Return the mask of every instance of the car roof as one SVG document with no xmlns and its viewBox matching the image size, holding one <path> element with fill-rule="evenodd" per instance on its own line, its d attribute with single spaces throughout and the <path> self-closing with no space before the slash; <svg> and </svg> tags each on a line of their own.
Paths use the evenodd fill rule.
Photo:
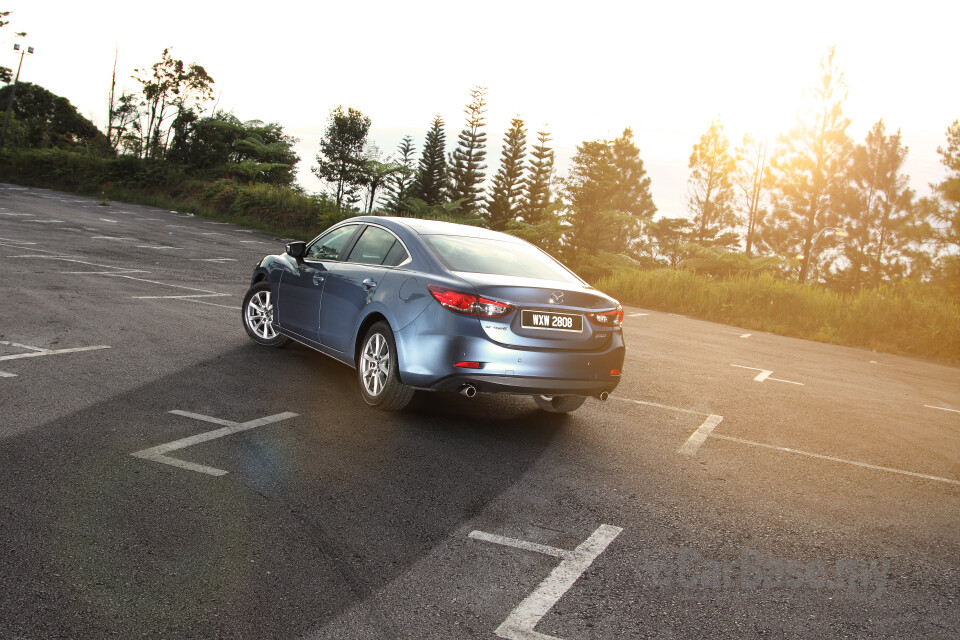
<svg viewBox="0 0 960 640">
<path fill-rule="evenodd" d="M 452 235 L 495 239 L 505 241 L 521 242 L 517 237 L 480 227 L 435 220 L 389 216 L 362 216 L 352 219 L 359 222 L 384 223 L 388 226 L 395 224 L 406 227 L 420 235 Z"/>
</svg>

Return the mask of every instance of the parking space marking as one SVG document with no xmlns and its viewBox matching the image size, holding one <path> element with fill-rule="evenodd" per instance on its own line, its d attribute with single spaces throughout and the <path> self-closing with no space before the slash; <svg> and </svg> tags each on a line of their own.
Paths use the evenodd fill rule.
<svg viewBox="0 0 960 640">
<path fill-rule="evenodd" d="M 137 248 L 154 249 L 161 250 L 159 249 L 179 250 L 183 248 L 178 247 L 158 245 L 154 246 L 155 245 L 137 245 Z"/>
<path fill-rule="evenodd" d="M 267 242 L 255 240 L 247 240 L 245 241 L 239 241 L 240 243 L 245 244 L 272 244 Z"/>
<path fill-rule="evenodd" d="M 956 413 L 960 413 L 960 410 L 953 409 L 935 406 L 929 405 L 924 405 L 924 407 L 944 411 Z"/>
<path fill-rule="evenodd" d="M 741 333 L 737 331 L 725 331 L 727 330 L 723 331 L 726 333 L 738 335 L 741 338 L 745 339 L 749 338 L 753 335 L 749 333 Z"/>
<path fill-rule="evenodd" d="M 91 239 L 96 239 L 116 241 L 137 240 L 137 238 L 131 237 L 124 237 L 106 236 L 101 235 L 97 236 L 91 236 Z"/>
<path fill-rule="evenodd" d="M 960 486 L 960 481 L 936 476 L 865 463 L 846 459 L 763 443 L 743 439 L 719 434 L 711 434 L 710 438 L 716 438 L 755 447 L 768 449 L 825 460 L 881 471 L 945 483 Z"/>
<path fill-rule="evenodd" d="M 7 242 L 12 243 L 19 246 L 28 245 L 35 245 L 38 243 L 32 242 L 24 241 L 2 238 L 0 238 L 0 242 Z"/>
<path fill-rule="evenodd" d="M 0 212 L 0 215 L 18 217 L 33 217 L 34 214 L 24 213 L 2 212 Z"/>
<path fill-rule="evenodd" d="M 222 428 L 198 434 L 129 454 L 140 458 L 217 477 L 227 475 L 227 471 L 170 457 L 168 453 L 202 443 L 295 417 L 300 414 L 286 412 L 241 423 L 226 420 L 204 415 L 178 410 L 171 410 L 170 413 L 201 421 L 222 425 Z"/>
<path fill-rule="evenodd" d="M 546 546 L 478 531 L 471 532 L 468 537 L 493 543 L 551 555 L 562 559 L 559 565 L 511 612 L 507 618 L 495 631 L 496 635 L 507 640 L 561 640 L 557 637 L 533 630 L 542 618 L 563 596 L 596 559 L 624 529 L 604 523 L 588 539 L 571 551 Z"/>
<path fill-rule="evenodd" d="M 804 383 L 769 377 L 772 375 L 773 371 L 733 364 L 730 366 L 745 369 L 761 372 L 752 379 L 756 382 L 761 382 L 768 380 L 801 386 L 805 386 Z"/>
<path fill-rule="evenodd" d="M 216 262 L 219 263 L 225 262 L 238 261 L 236 259 L 223 257 L 217 257 L 219 258 L 199 259 L 191 259 L 191 261 Z"/>
<path fill-rule="evenodd" d="M 628 317 L 637 317 L 648 316 L 651 314 L 647 313 L 633 313 L 628 315 Z"/>
<path fill-rule="evenodd" d="M 0 345 L 10 346 L 18 348 L 27 349 L 29 352 L 0 356 L 0 361 L 4 361 L 29 358 L 97 350 L 107 349 L 111 348 L 110 346 L 102 345 L 61 349 L 49 349 L 38 347 L 7 341 L 0 341 Z M 0 371 L 0 377 L 8 378 L 11 377 L 17 377 L 17 374 Z"/>
<path fill-rule="evenodd" d="M 701 416 L 708 416 L 713 415 L 706 412 L 700 411 L 696 411 L 653 402 L 637 400 L 615 396 L 610 396 L 610 399 L 646 406 L 649 406 L 682 413 Z"/>
<path fill-rule="evenodd" d="M 678 453 L 685 455 L 691 456 L 695 455 L 711 433 L 722 421 L 722 416 L 710 414 L 707 418 L 679 449 Z"/>
</svg>

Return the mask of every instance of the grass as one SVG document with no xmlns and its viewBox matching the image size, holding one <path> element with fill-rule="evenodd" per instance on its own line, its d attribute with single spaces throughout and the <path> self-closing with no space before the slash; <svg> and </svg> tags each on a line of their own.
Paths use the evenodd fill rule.
<svg viewBox="0 0 960 640">
<path fill-rule="evenodd" d="M 943 288 L 915 281 L 906 281 L 845 295 L 818 287 L 779 280 L 768 274 L 715 279 L 681 270 L 659 269 L 650 271 L 623 270 L 598 280 L 595 286 L 626 303 L 682 314 L 751 329 L 806 339 L 934 359 L 948 363 L 960 363 L 960 299 Z"/>
</svg>

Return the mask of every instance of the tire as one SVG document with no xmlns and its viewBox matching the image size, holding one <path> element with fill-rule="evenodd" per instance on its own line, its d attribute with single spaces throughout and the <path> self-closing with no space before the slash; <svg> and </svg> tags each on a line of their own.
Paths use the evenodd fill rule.
<svg viewBox="0 0 960 640">
<path fill-rule="evenodd" d="M 371 326 L 362 341 L 357 364 L 357 373 L 362 397 L 367 404 L 381 410 L 393 411 L 402 409 L 409 403 L 414 392 L 413 388 L 402 383 L 399 378 L 398 372 L 399 366 L 394 338 L 388 324 L 383 320 Z"/>
<path fill-rule="evenodd" d="M 274 315 L 273 297 L 270 291 L 270 287 L 268 281 L 260 281 L 252 286 L 245 295 L 242 307 L 242 316 L 244 327 L 248 335 L 257 343 L 265 346 L 276 347 L 284 346 L 290 339 L 278 333 L 273 323 Z"/>
<path fill-rule="evenodd" d="M 574 395 L 556 395 L 552 396 L 544 395 L 534 395 L 533 398 L 536 403 L 542 410 L 553 413 L 570 413 L 582 406 L 586 399 L 586 396 Z"/>
</svg>

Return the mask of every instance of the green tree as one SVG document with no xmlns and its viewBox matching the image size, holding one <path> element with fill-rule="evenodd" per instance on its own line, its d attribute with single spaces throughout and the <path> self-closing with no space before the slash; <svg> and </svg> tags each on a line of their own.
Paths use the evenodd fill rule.
<svg viewBox="0 0 960 640">
<path fill-rule="evenodd" d="M 800 255 L 799 283 L 806 281 L 822 247 L 816 243 L 828 228 L 835 227 L 839 223 L 840 208 L 848 182 L 848 168 L 852 143 L 847 133 L 850 122 L 842 113 L 847 91 L 843 76 L 835 62 L 835 49 L 831 48 L 821 60 L 821 77 L 812 90 L 812 105 L 807 113 L 801 115 L 789 134 L 778 139 L 778 149 L 771 163 L 771 174 L 776 186 L 773 193 L 777 226 L 781 228 L 790 250 Z"/>
<path fill-rule="evenodd" d="M 653 242 L 653 254 L 658 261 L 664 262 L 672 268 L 676 270 L 686 256 L 685 246 L 689 243 L 695 232 L 694 222 L 687 218 L 668 218 L 664 217 L 650 222 L 647 228 L 647 233 Z"/>
<path fill-rule="evenodd" d="M 35 148 L 85 149 L 101 155 L 113 155 L 109 143 L 103 133 L 90 121 L 81 115 L 67 98 L 54 94 L 40 85 L 24 82 L 17 85 L 12 104 L 12 115 L 16 120 L 11 127 L 8 136 L 13 146 Z M 8 85 L 0 89 L 0 104 L 8 104 L 14 86 Z"/>
<path fill-rule="evenodd" d="M 366 154 L 363 168 L 364 176 L 363 182 L 367 189 L 367 195 L 365 205 L 365 210 L 368 214 L 374 211 L 378 197 L 378 193 L 386 186 L 387 182 L 391 176 L 403 171 L 404 167 L 388 158 L 385 162 L 381 161 L 381 150 L 375 145 L 369 145 Z"/>
<path fill-rule="evenodd" d="M 141 86 L 140 118 L 132 128 L 140 138 L 139 150 L 143 157 L 159 158 L 164 156 L 170 140 L 170 131 L 166 124 L 172 118 L 178 117 L 186 110 L 192 108 L 200 111 L 202 104 L 212 99 L 214 79 L 197 63 L 186 64 L 181 60 L 172 58 L 169 47 L 162 52 L 161 59 L 148 69 L 136 69 L 133 77 Z"/>
<path fill-rule="evenodd" d="M 417 173 L 410 190 L 410 197 L 421 200 L 429 206 L 441 205 L 448 201 L 447 196 L 449 181 L 446 161 L 444 121 L 438 114 L 434 119 L 425 139 Z"/>
<path fill-rule="evenodd" d="M 891 281 L 904 277 L 908 269 L 910 245 L 920 239 L 923 231 L 914 201 L 914 192 L 908 187 L 909 177 L 902 173 L 908 150 L 902 143 L 900 132 L 886 136 L 884 123 L 881 119 L 870 130 L 863 145 L 854 148 L 850 170 L 852 185 L 845 212 L 844 228 L 848 236 L 843 245 L 843 252 L 849 264 L 844 271 L 844 280 L 854 289 L 867 284 L 875 286 L 884 280 Z"/>
<path fill-rule="evenodd" d="M 385 187 L 388 194 L 387 202 L 385 206 L 386 211 L 394 215 L 402 216 L 408 214 L 409 210 L 408 200 L 410 196 L 416 171 L 414 157 L 415 153 L 412 136 L 404 136 L 397 150 L 399 157 L 397 164 L 399 169 L 387 177 Z"/>
<path fill-rule="evenodd" d="M 569 203 L 567 219 L 570 225 L 570 244 L 573 249 L 595 257 L 602 251 L 613 253 L 638 252 L 644 228 L 656 211 L 650 191 L 650 180 L 646 175 L 638 149 L 633 142 L 633 133 L 628 127 L 622 136 L 612 141 L 601 140 L 585 142 L 578 146 L 569 175 L 564 182 L 564 192 Z"/>
<path fill-rule="evenodd" d="M 693 219 L 692 241 L 704 246 L 729 246 L 739 241 L 738 234 L 732 230 L 737 223 L 734 207 L 735 192 L 733 184 L 736 164 L 729 147 L 729 141 L 723 133 L 723 126 L 715 120 L 693 148 L 689 161 L 691 172 L 688 182 L 687 208 Z"/>
<path fill-rule="evenodd" d="M 497 230 L 505 230 L 509 222 L 517 218 L 520 209 L 523 185 L 524 159 L 526 152 L 526 133 L 523 120 L 519 118 L 514 118 L 509 129 L 504 138 L 500 167 L 493 180 L 488 208 L 487 220 L 489 228 Z"/>
<path fill-rule="evenodd" d="M 462 214 L 469 216 L 478 212 L 481 206 L 486 166 L 483 162 L 486 154 L 486 134 L 482 129 L 485 123 L 486 103 L 486 88 L 477 86 L 470 91 L 471 99 L 464 112 L 467 116 L 465 127 L 458 136 L 458 143 L 450 158 L 450 199 L 454 201 L 462 201 Z"/>
<path fill-rule="evenodd" d="M 335 203 L 338 208 L 357 199 L 358 192 L 365 180 L 364 168 L 366 160 L 364 155 L 371 119 L 355 109 L 349 107 L 345 113 L 342 105 L 332 109 L 328 118 L 326 131 L 320 143 L 321 153 L 316 156 L 317 165 L 312 171 L 320 178 L 333 185 Z"/>
<path fill-rule="evenodd" d="M 200 117 L 192 110 L 185 110 L 173 123 L 173 141 L 166 156 L 167 160 L 188 167 L 192 170 L 205 172 L 212 177 L 225 172 L 241 183 L 264 183 L 291 187 L 295 178 L 295 167 L 301 158 L 292 150 L 298 140 L 286 134 L 279 124 L 254 120 L 242 122 L 231 114 L 220 111 L 208 117 Z"/>
<path fill-rule="evenodd" d="M 745 240 L 745 254 L 748 258 L 752 256 L 753 250 L 761 235 L 761 231 L 767 212 L 765 205 L 769 191 L 769 182 L 767 178 L 766 161 L 767 145 L 765 140 L 759 140 L 750 134 L 745 134 L 741 145 L 736 151 L 736 170 L 734 176 L 734 182 L 738 196 L 736 204 L 746 225 Z"/>
<path fill-rule="evenodd" d="M 541 130 L 538 134 L 538 144 L 534 145 L 531 153 L 532 158 L 528 166 L 527 175 L 524 179 L 524 195 L 520 209 L 520 215 L 525 223 L 535 225 L 546 219 L 552 203 L 551 183 L 553 179 L 554 159 L 554 150 L 547 145 L 550 141 L 550 134 Z"/>
<path fill-rule="evenodd" d="M 948 128 L 946 134 L 947 142 L 946 146 L 938 147 L 937 151 L 940 156 L 942 164 L 948 172 L 946 178 L 938 184 L 931 185 L 938 197 L 938 205 L 934 210 L 934 216 L 941 231 L 940 239 L 946 243 L 960 246 L 960 120 L 956 120 Z"/>
</svg>

